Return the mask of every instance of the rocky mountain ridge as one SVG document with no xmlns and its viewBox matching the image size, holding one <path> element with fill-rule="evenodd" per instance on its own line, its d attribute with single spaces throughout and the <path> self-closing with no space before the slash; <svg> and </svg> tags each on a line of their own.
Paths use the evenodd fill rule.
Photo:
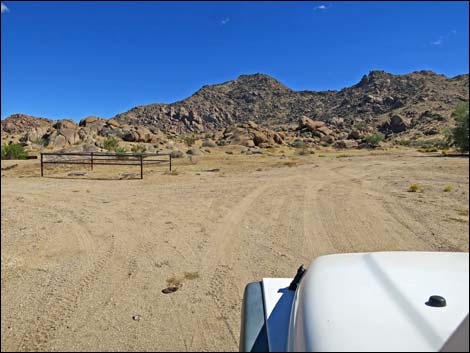
<svg viewBox="0 0 470 353">
<path fill-rule="evenodd" d="M 24 141 L 40 141 L 44 144 L 59 147 L 83 143 L 93 144 L 102 138 L 115 137 L 127 142 L 154 143 L 159 140 L 190 133 L 205 133 L 226 130 L 236 126 L 243 129 L 247 122 L 303 139 L 310 143 L 334 144 L 338 140 L 361 139 L 365 134 L 380 131 L 388 137 L 399 135 L 424 136 L 437 135 L 448 125 L 451 114 L 459 102 L 468 101 L 469 87 L 469 74 L 461 75 L 451 78 L 429 71 L 419 71 L 404 75 L 395 75 L 381 71 L 372 71 L 356 84 L 338 91 L 294 91 L 270 76 L 262 74 L 242 75 L 235 80 L 215 85 L 204 86 L 187 99 L 170 104 L 153 104 L 135 107 L 110 119 L 88 117 L 81 120 L 79 124 L 67 119 L 56 121 L 19 114 L 13 115 L 2 121 L 1 128 L 3 142 L 13 135 L 22 135 Z M 305 119 L 323 124 L 320 130 L 309 129 Z M 270 139 L 275 135 L 269 132 Z"/>
</svg>

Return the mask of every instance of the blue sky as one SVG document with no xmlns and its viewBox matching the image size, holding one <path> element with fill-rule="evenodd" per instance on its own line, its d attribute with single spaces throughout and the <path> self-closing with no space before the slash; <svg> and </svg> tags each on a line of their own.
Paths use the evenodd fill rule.
<svg viewBox="0 0 470 353">
<path fill-rule="evenodd" d="M 425 69 L 451 76 L 468 72 L 469 6 L 467 2 L 186 2 L 43 2 L 39 1 L 29 2 L 3 1 L 1 19 L 1 119 L 16 112 L 55 119 L 70 118 L 77 120 L 89 115 L 109 117 L 138 105 L 163 102 L 168 103 L 183 99 L 193 93 L 203 85 L 223 82 L 237 78 L 240 74 L 265 73 L 273 76 L 291 88 L 317 90 L 340 89 L 358 82 L 362 76 L 372 70 L 383 70 L 398 74 Z"/>
</svg>

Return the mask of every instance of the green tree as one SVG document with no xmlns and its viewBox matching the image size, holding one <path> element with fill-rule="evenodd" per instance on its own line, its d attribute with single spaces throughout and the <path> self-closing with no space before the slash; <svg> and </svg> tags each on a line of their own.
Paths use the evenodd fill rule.
<svg viewBox="0 0 470 353">
<path fill-rule="evenodd" d="M 469 102 L 458 105 L 456 109 L 452 115 L 455 121 L 455 126 L 452 130 L 451 138 L 456 148 L 463 152 L 467 152 L 470 150 L 469 141 Z"/>
</svg>

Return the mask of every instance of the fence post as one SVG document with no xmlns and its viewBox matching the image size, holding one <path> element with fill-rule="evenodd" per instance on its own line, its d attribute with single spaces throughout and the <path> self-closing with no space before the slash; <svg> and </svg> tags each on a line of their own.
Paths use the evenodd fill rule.
<svg viewBox="0 0 470 353">
<path fill-rule="evenodd" d="M 143 156 L 144 155 L 140 154 L 140 161 L 141 175 L 141 179 L 143 179 Z"/>
<path fill-rule="evenodd" d="M 91 153 L 91 169 L 93 172 L 93 161 L 94 163 L 93 157 L 94 155 L 92 151 Z"/>
<path fill-rule="evenodd" d="M 172 167 L 172 161 L 171 152 L 169 155 L 169 170 L 171 173 Z"/>
<path fill-rule="evenodd" d="M 43 154 L 41 151 L 41 157 L 40 155 L 41 159 L 41 177 L 43 177 Z"/>
</svg>

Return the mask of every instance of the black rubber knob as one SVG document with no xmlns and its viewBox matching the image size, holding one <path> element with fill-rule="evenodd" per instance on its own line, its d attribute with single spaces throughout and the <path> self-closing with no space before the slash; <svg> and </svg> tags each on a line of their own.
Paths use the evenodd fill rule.
<svg viewBox="0 0 470 353">
<path fill-rule="evenodd" d="M 437 295 L 432 295 L 425 304 L 432 307 L 445 307 L 446 305 L 446 301 L 444 297 Z"/>
</svg>

